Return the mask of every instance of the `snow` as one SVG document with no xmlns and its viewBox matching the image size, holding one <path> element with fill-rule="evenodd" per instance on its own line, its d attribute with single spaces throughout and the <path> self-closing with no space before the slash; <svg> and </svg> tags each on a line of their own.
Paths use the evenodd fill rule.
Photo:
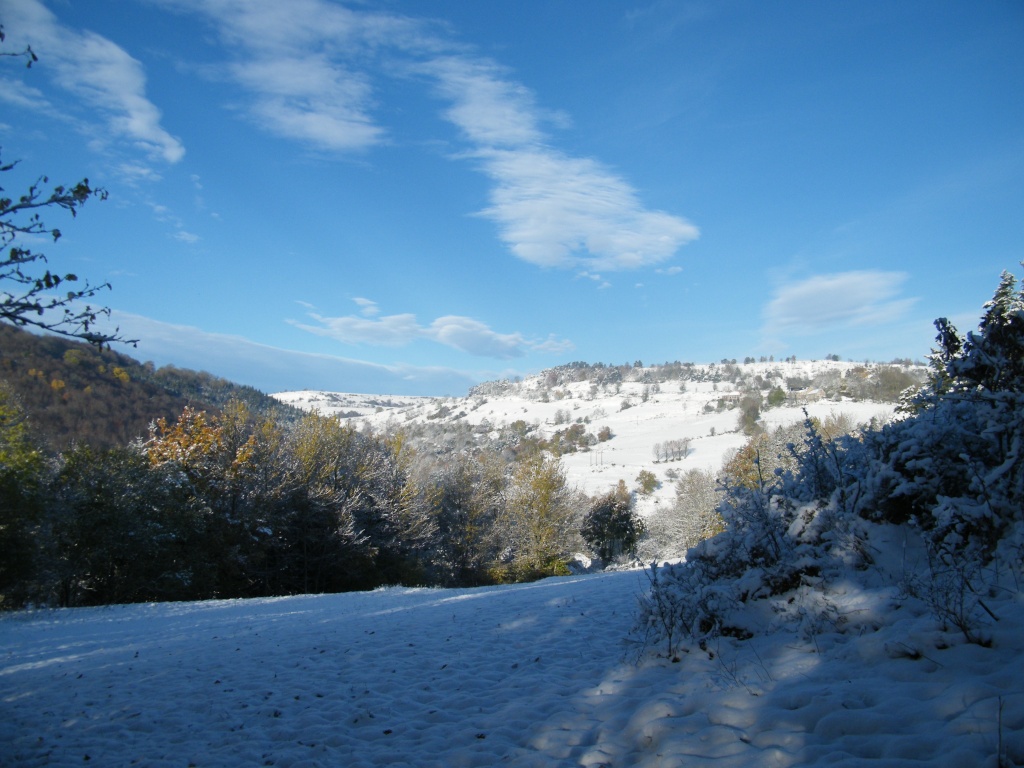
<svg viewBox="0 0 1024 768">
<path fill-rule="evenodd" d="M 720 635 L 701 643 L 647 644 L 636 626 L 649 575 L 641 570 L 623 570 L 478 589 L 389 588 L 363 593 L 15 612 L 0 616 L 0 765 L 25 766 L 445 766 L 606 766 L 746 768 L 750 766 L 979 766 L 983 768 L 1024 765 L 1024 600 L 1019 585 L 985 594 L 984 647 L 941 623 L 923 602 L 900 592 L 901 575 L 921 567 L 920 556 L 895 527 L 875 531 L 868 572 L 839 561 L 811 596 L 830 606 L 827 615 L 801 614 L 807 585 L 775 600 L 741 601 L 737 626 L 751 630 L 747 641 Z M 563 456 L 569 478 L 593 494 L 623 478 L 631 487 L 639 470 L 718 468 L 728 452 L 743 445 L 735 411 L 704 410 L 729 388 L 709 382 L 688 382 L 686 391 L 646 392 L 637 381 L 596 393 L 588 383 L 567 384 L 546 403 L 529 381 L 498 396 L 386 403 L 383 397 L 294 392 L 289 401 L 325 412 L 355 411 L 376 429 L 440 417 L 495 428 L 522 418 L 547 435 L 582 418 L 592 433 L 607 425 L 616 436 L 588 452 Z M 811 416 L 845 413 L 855 421 L 888 417 L 892 406 L 846 401 L 809 403 Z M 654 463 L 653 443 L 689 437 L 692 451 L 682 461 Z M 803 419 L 803 409 L 788 406 L 763 413 L 769 427 Z M 669 482 L 650 503 L 671 498 Z"/>
<path fill-rule="evenodd" d="M 328 392 L 309 390 L 277 393 L 272 396 L 283 403 L 307 411 L 316 411 L 325 416 L 340 415 L 346 418 L 365 417 L 382 410 L 405 408 L 430 401 L 434 398 L 418 396 L 384 395 Z"/>
<path fill-rule="evenodd" d="M 521 766 L 858 766 L 870 761 L 889 766 L 995 766 L 1001 749 L 1006 765 L 1024 764 L 1023 606 L 1019 595 L 993 600 L 992 648 L 966 644 L 911 601 L 894 611 L 891 591 L 838 586 L 830 598 L 860 630 L 803 637 L 788 631 L 765 632 L 746 642 L 721 637 L 705 652 L 694 648 L 676 663 L 640 646 L 629 632 L 646 575 L 635 570 L 545 580 L 530 584 L 458 590 L 391 588 L 367 593 L 21 612 L 0 617 L 0 764 L 16 766 Z"/>
<path fill-rule="evenodd" d="M 560 459 L 569 484 L 592 496 L 602 495 L 622 481 L 634 489 L 639 471 L 652 471 L 662 483 L 653 495 L 637 499 L 637 512 L 646 516 L 656 504 L 672 503 L 675 494 L 673 481 L 665 474 L 670 469 L 681 473 L 691 469 L 718 471 L 730 452 L 740 449 L 749 438 L 737 428 L 739 412 L 734 408 L 705 412 L 706 405 L 716 406 L 721 397 L 738 395 L 734 382 L 686 381 L 682 392 L 677 380 L 655 386 L 641 381 L 626 381 L 617 386 L 594 387 L 589 380 L 553 386 L 544 383 L 544 374 L 527 378 L 502 394 L 456 398 L 405 397 L 310 391 L 278 393 L 273 397 L 301 409 L 328 415 L 350 414 L 352 424 L 364 424 L 377 431 L 424 423 L 460 422 L 474 426 L 489 424 L 494 431 L 520 420 L 534 426 L 545 439 L 579 421 L 585 424 L 588 432 L 595 435 L 605 426 L 614 434 L 611 440 L 594 445 L 589 451 L 563 454 Z M 761 419 L 767 429 L 803 422 L 805 414 L 822 419 L 835 414 L 845 414 L 855 424 L 892 418 L 894 404 L 844 399 L 840 401 L 822 400 L 764 410 Z M 740 364 L 735 366 L 747 379 L 758 375 L 785 386 L 784 376 L 810 379 L 825 372 L 843 375 L 861 364 L 836 361 L 802 361 L 792 362 Z M 690 453 L 685 459 L 657 463 L 653 451 L 655 444 L 690 438 Z M 442 406 L 450 413 L 438 418 Z M 710 374 L 716 366 L 701 368 Z"/>
</svg>

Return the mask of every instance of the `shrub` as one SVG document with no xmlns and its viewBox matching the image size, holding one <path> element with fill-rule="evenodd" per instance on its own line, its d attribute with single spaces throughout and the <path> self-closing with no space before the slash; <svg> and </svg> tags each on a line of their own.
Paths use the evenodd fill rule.
<svg viewBox="0 0 1024 768">
<path fill-rule="evenodd" d="M 608 562 L 623 555 L 634 553 L 644 529 L 643 521 L 636 515 L 631 498 L 625 486 L 624 482 L 620 481 L 618 488 L 595 500 L 585 518 L 580 533 L 586 543 L 601 560 Z"/>
<path fill-rule="evenodd" d="M 829 602 L 826 587 L 839 573 L 848 576 L 870 565 L 873 531 L 899 524 L 923 539 L 927 563 L 899 578 L 905 596 L 919 597 L 945 626 L 959 630 L 970 643 L 987 643 L 984 624 L 996 617 L 986 602 L 988 594 L 1005 590 L 1020 592 L 1024 533 L 1024 290 L 1018 291 L 1013 277 L 1005 273 L 977 331 L 962 338 L 946 320 L 937 321 L 939 350 L 933 355 L 930 382 L 902 404 L 902 420 L 855 435 L 826 437 L 809 418 L 802 446 L 791 446 L 792 461 L 767 474 L 757 451 L 748 469 L 727 486 L 720 510 L 727 529 L 690 550 L 685 564 L 650 570 L 651 592 L 642 599 L 637 627 L 646 642 L 665 643 L 670 655 L 692 640 L 703 646 L 713 635 L 749 636 L 753 604 L 766 600 L 776 621 L 796 622 L 809 631 L 844 620 Z"/>
</svg>

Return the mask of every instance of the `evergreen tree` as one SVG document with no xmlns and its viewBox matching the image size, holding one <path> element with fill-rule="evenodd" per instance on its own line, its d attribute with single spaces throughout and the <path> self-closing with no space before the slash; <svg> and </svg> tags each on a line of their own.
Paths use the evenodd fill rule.
<svg viewBox="0 0 1024 768">
<path fill-rule="evenodd" d="M 591 505 L 580 530 L 581 535 L 591 549 L 602 561 L 609 562 L 620 556 L 635 553 L 637 545 L 644 531 L 643 521 L 635 512 L 631 496 L 622 480 L 615 489 L 595 500 Z"/>
</svg>

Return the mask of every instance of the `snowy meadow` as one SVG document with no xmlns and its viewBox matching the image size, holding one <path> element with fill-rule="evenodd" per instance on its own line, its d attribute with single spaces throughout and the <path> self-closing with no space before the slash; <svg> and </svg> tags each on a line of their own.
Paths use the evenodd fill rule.
<svg viewBox="0 0 1024 768">
<path fill-rule="evenodd" d="M 1024 762 L 1024 695 L 1020 674 L 1024 611 L 1019 601 L 1001 601 L 991 648 L 968 644 L 948 633 L 917 603 L 894 612 L 891 592 L 853 589 L 836 597 L 841 612 L 872 632 L 823 631 L 812 637 L 780 630 L 745 641 L 725 637 L 673 659 L 642 652 L 638 636 L 628 634 L 647 577 L 635 570 L 545 580 L 530 584 L 459 590 L 388 588 L 367 593 L 27 612 L 0 618 L 1 764 L 13 766 L 499 766 L 861 766 L 998 766 Z"/>
</svg>

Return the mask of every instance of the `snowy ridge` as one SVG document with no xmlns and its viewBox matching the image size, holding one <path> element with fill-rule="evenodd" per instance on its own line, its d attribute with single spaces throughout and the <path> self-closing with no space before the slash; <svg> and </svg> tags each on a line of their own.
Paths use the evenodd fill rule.
<svg viewBox="0 0 1024 768">
<path fill-rule="evenodd" d="M 383 410 L 405 409 L 433 398 L 393 395 L 377 395 L 303 390 L 278 393 L 271 396 L 281 402 L 308 412 L 315 411 L 326 416 L 339 416 L 345 418 L 362 418 Z"/>
<path fill-rule="evenodd" d="M 865 370 L 865 364 L 835 361 L 802 361 L 695 366 L 688 371 L 689 380 L 659 380 L 656 368 L 632 369 L 627 380 L 599 386 L 591 380 L 557 383 L 550 371 L 515 382 L 497 382 L 479 386 L 471 396 L 456 398 L 415 398 L 319 392 L 291 392 L 272 395 L 283 402 L 327 415 L 343 415 L 377 431 L 424 423 L 442 424 L 460 422 L 497 435 L 497 430 L 520 420 L 546 438 L 579 422 L 593 435 L 608 428 L 613 437 L 584 451 L 562 454 L 561 461 L 569 482 L 590 495 L 602 494 L 622 480 L 631 488 L 640 470 L 652 471 L 662 483 L 651 497 L 638 499 L 641 513 L 674 497 L 673 484 L 666 471 L 695 469 L 719 470 L 727 454 L 742 447 L 748 438 L 738 428 L 737 404 L 741 385 L 760 376 L 766 386 L 787 387 L 787 378 L 811 381 L 828 373 L 840 380 L 852 371 Z M 826 399 L 821 389 L 809 388 L 793 393 L 787 405 L 763 411 L 762 420 L 767 429 L 802 422 L 805 408 L 810 416 L 821 418 L 842 412 L 855 424 L 892 418 L 893 404 L 845 398 Z M 655 444 L 688 438 L 689 452 L 685 459 L 657 462 L 654 453 Z"/>
</svg>

